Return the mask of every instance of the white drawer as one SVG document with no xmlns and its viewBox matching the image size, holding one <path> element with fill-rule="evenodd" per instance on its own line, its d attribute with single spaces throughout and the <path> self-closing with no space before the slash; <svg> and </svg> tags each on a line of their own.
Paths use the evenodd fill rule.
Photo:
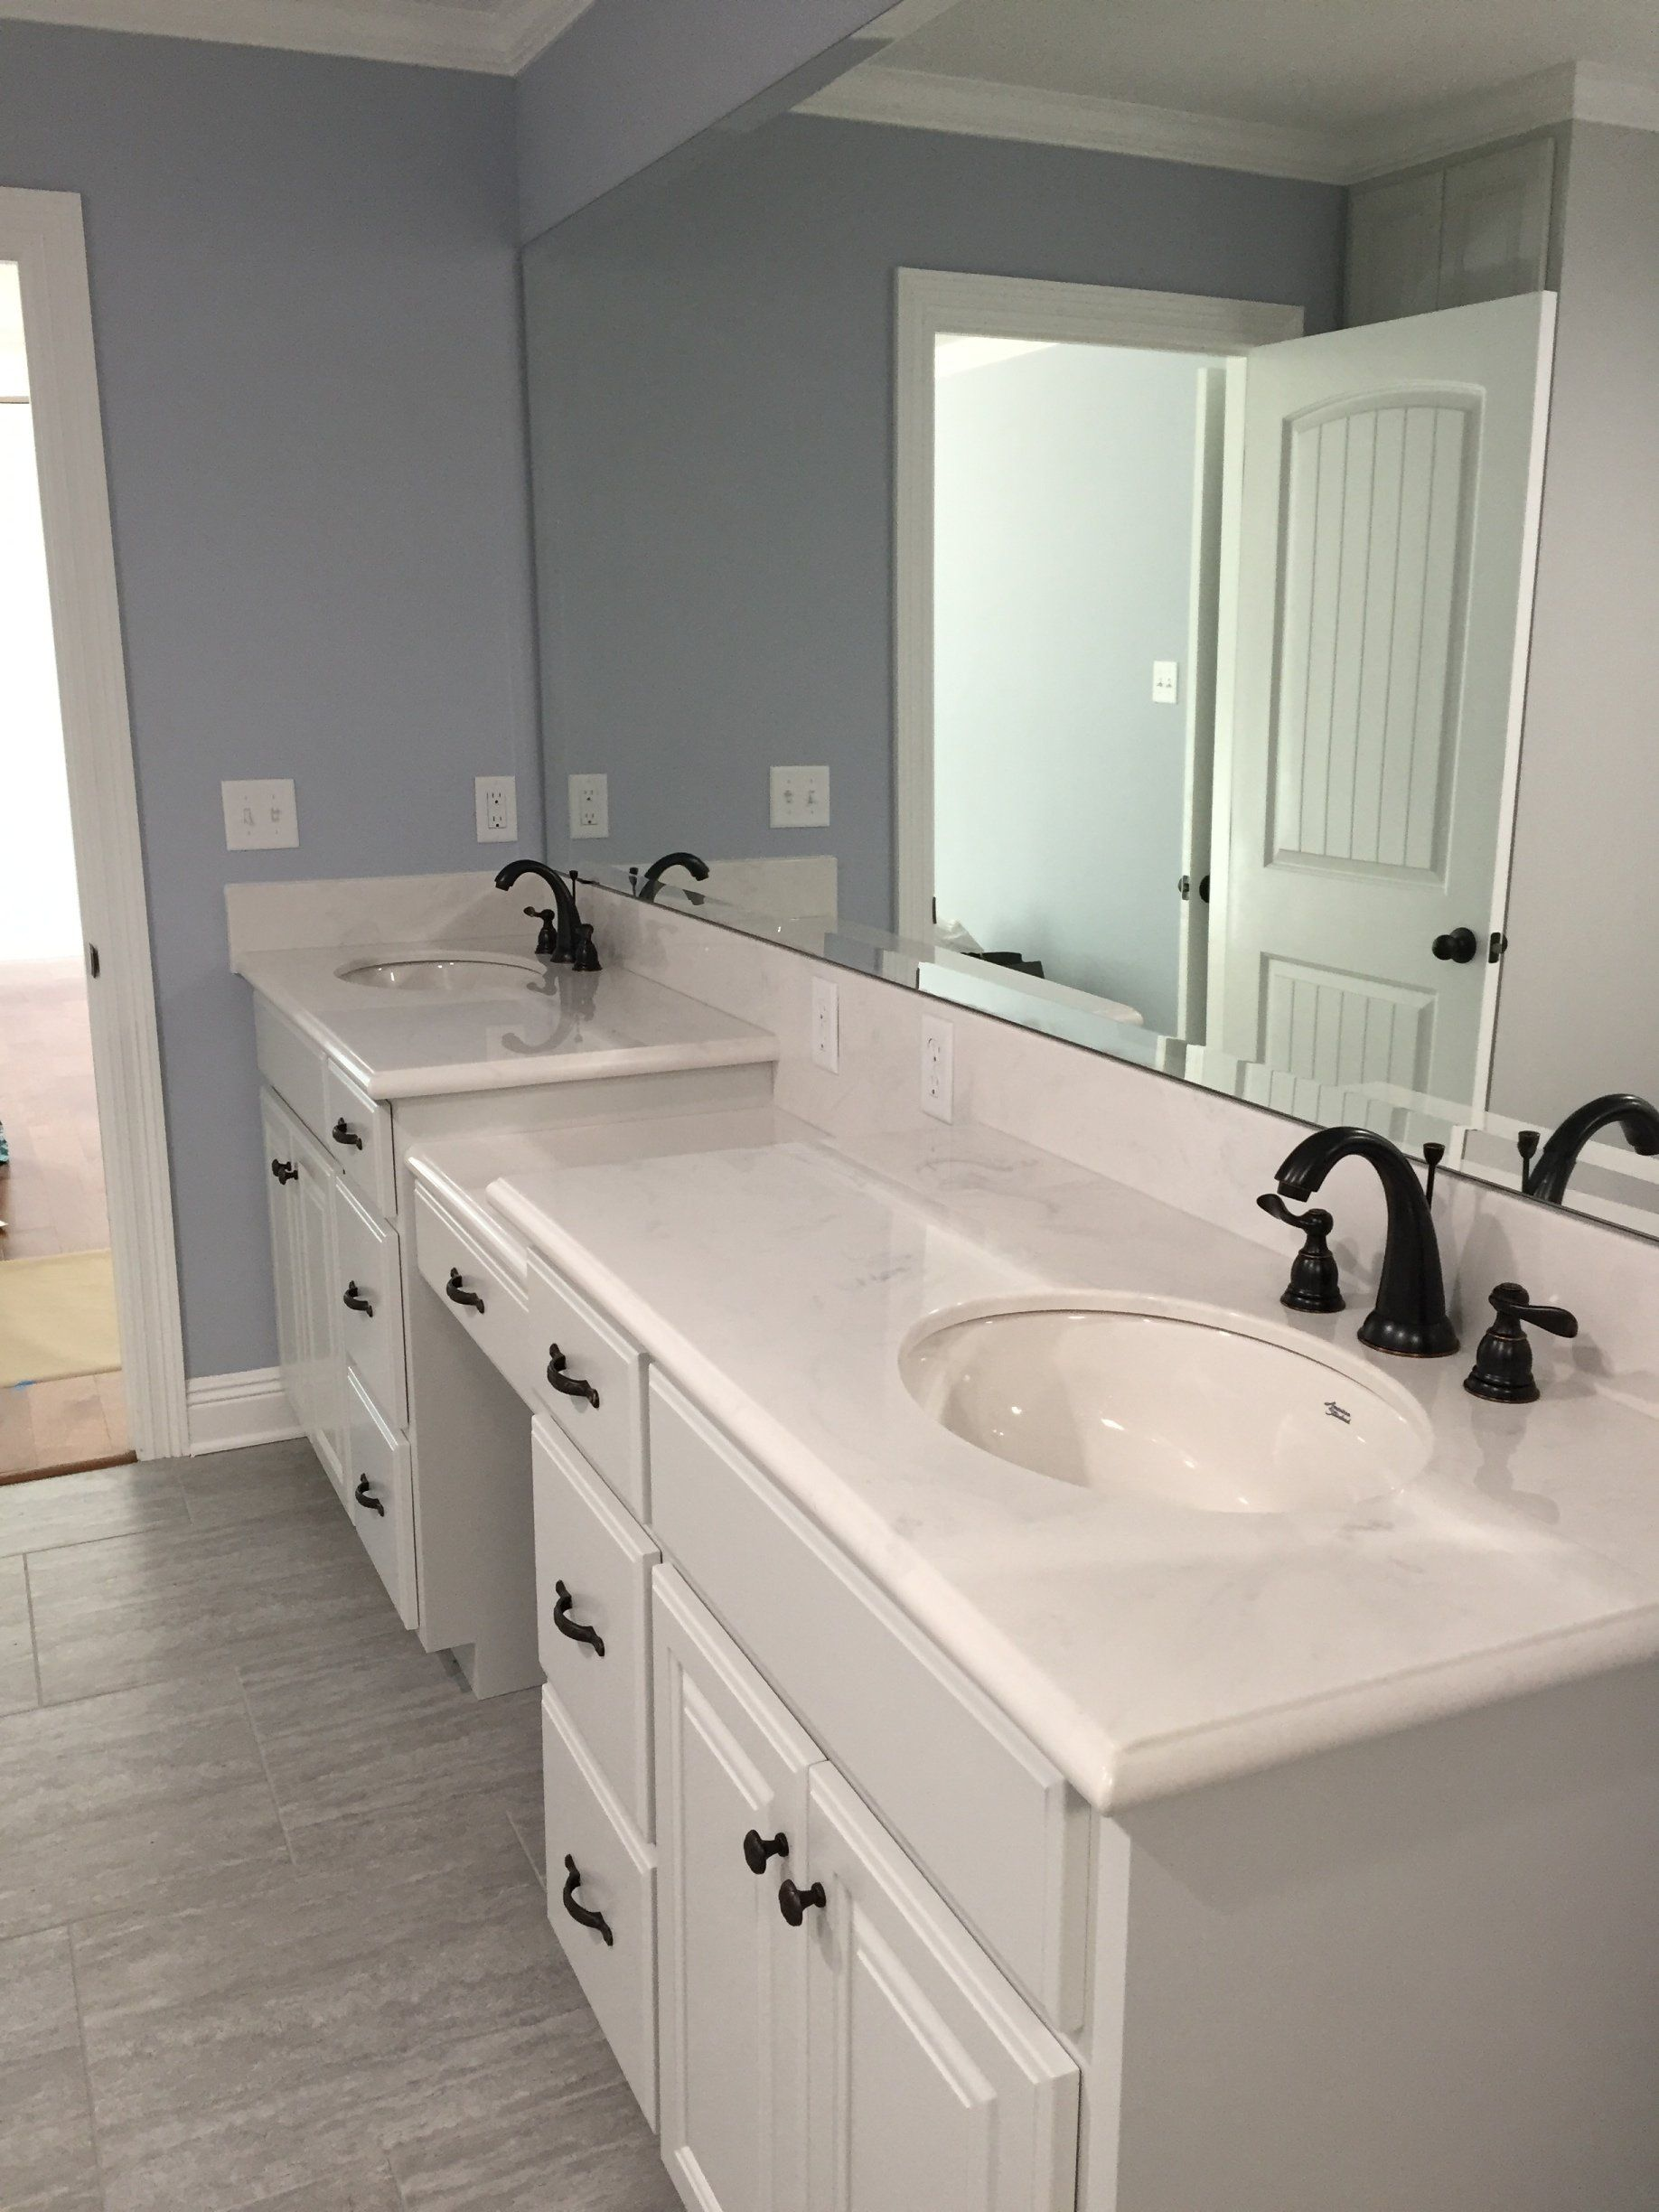
<svg viewBox="0 0 1659 2212">
<path fill-rule="evenodd" d="M 647 1842 L 654 1837 L 651 1711 L 650 1571 L 661 1554 L 559 1433 L 539 1416 L 532 1425 L 532 1447 L 539 1648 L 545 1674 L 625 1814 Z"/>
<path fill-rule="evenodd" d="M 325 1063 L 323 1075 L 323 1123 L 319 1133 L 342 1171 L 372 1212 L 389 1219 L 396 1214 L 394 1154 L 390 1110 L 377 1103 L 332 1062 Z"/>
<path fill-rule="evenodd" d="M 1061 1775 L 995 1705 L 659 1372 L 650 1381 L 653 1535 L 836 1764 L 882 1816 L 998 1960 L 1057 2026 L 1074 2029 L 1083 2020 L 1089 1829 L 1086 1809 Z"/>
<path fill-rule="evenodd" d="M 253 995 L 257 1061 L 266 1080 L 314 1137 L 324 1129 L 324 1079 L 325 1055 L 257 991 Z"/>
<path fill-rule="evenodd" d="M 550 1690 L 543 1690 L 542 1716 L 548 1916 L 587 2000 L 650 2125 L 656 2126 L 655 1935 L 654 1856 L 634 1833 Z M 602 1927 L 579 1917 L 579 1914 L 599 1915 Z"/>
<path fill-rule="evenodd" d="M 344 1184 L 336 1178 L 331 1191 L 340 1345 L 391 1426 L 401 1427 L 407 1419 L 407 1386 L 399 1242 L 397 1233 L 368 1214 Z"/>
<path fill-rule="evenodd" d="M 413 1203 L 416 1263 L 421 1277 L 521 1398 L 531 1403 L 540 1402 L 532 1382 L 533 1352 L 526 1297 L 425 1188 L 416 1187 Z"/>
<path fill-rule="evenodd" d="M 389 1427 L 355 1373 L 348 1370 L 346 1380 L 346 1477 L 349 1508 L 356 1529 L 406 1628 L 417 1626 L 417 1604 L 409 1448 L 407 1439 Z"/>
<path fill-rule="evenodd" d="M 641 1522 L 648 1521 L 644 1404 L 644 1362 L 642 1353 L 533 1254 L 530 1256 L 528 1290 L 538 1404 L 548 1411 Z"/>
</svg>

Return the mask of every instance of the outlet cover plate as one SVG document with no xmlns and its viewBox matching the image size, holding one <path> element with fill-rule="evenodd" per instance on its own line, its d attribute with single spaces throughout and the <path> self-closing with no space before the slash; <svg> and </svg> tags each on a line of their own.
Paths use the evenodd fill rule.
<svg viewBox="0 0 1659 2212">
<path fill-rule="evenodd" d="M 516 778 L 508 775 L 475 778 L 475 822 L 477 842 L 517 842 Z"/>
<path fill-rule="evenodd" d="M 773 766 L 770 771 L 770 821 L 773 829 L 818 829 L 827 827 L 830 821 L 830 770 L 826 764 L 811 765 Z"/>
<path fill-rule="evenodd" d="M 940 1015 L 924 1016 L 922 1026 L 921 1078 L 921 1102 L 923 1111 L 945 1123 L 953 1121 L 953 1025 Z"/>
<path fill-rule="evenodd" d="M 297 848 L 299 842 L 295 786 L 290 778 L 221 782 L 221 793 L 227 848 L 232 850 Z"/>
<path fill-rule="evenodd" d="M 835 981 L 828 977 L 813 976 L 811 986 L 810 1054 L 812 1064 L 824 1071 L 834 1073 L 839 1072 L 839 992 Z"/>
<path fill-rule="evenodd" d="M 592 772 L 569 775 L 568 782 L 569 835 L 572 839 L 609 838 L 608 783 L 606 774 Z"/>
</svg>

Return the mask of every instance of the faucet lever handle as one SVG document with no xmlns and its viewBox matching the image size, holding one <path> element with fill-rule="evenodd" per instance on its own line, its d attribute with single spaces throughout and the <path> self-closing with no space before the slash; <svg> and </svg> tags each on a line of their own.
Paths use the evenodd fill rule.
<svg viewBox="0 0 1659 2212">
<path fill-rule="evenodd" d="M 1576 1316 L 1563 1308 L 1532 1304 L 1528 1291 L 1522 1286 L 1508 1282 L 1496 1285 L 1490 1294 L 1490 1302 L 1499 1317 L 1499 1326 L 1505 1321 L 1536 1326 L 1561 1337 L 1570 1339 L 1578 1336 L 1579 1325 Z"/>
<path fill-rule="evenodd" d="M 1293 1262 L 1289 1281 L 1279 1302 L 1295 1310 L 1315 1313 L 1332 1313 L 1343 1310 L 1345 1303 L 1340 1289 L 1338 1265 L 1326 1242 L 1334 1225 L 1334 1217 L 1324 1208 L 1311 1207 L 1298 1214 L 1291 1210 L 1279 1192 L 1261 1195 L 1257 1203 L 1263 1211 L 1289 1226 L 1304 1233 L 1305 1242 Z"/>
</svg>

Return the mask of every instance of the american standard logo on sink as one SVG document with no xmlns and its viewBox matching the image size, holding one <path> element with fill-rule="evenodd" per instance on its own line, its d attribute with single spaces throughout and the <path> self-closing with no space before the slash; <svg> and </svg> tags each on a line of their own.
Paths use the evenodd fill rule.
<svg viewBox="0 0 1659 2212">
<path fill-rule="evenodd" d="M 1346 1425 L 1351 1424 L 1352 1415 L 1348 1410 L 1334 1401 L 1326 1401 L 1324 1407 L 1327 1416 Z"/>
</svg>

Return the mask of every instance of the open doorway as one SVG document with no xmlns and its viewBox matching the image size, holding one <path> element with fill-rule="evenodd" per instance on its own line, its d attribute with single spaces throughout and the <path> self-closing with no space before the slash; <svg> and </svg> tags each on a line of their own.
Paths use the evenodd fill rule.
<svg viewBox="0 0 1659 2212">
<path fill-rule="evenodd" d="M 5 853 L 0 867 L 0 1477 L 12 1478 L 111 1463 L 132 1456 L 117 1319 L 81 928 L 18 267 L 0 261 L 0 787 L 5 792 Z"/>
<path fill-rule="evenodd" d="M 188 1432 L 178 1283 L 140 835 L 80 205 L 75 195 L 0 189 L 0 759 L 6 848 L 0 857 L 0 1120 L 7 1156 L 0 1179 L 0 1483 L 186 1449 Z"/>
</svg>

